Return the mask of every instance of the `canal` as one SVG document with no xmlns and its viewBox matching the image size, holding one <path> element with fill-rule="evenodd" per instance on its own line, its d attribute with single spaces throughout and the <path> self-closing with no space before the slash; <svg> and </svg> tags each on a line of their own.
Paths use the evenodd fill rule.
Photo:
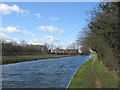
<svg viewBox="0 0 120 90">
<path fill-rule="evenodd" d="M 66 57 L 62 58 L 46 59 L 33 61 L 23 62 L 12 64 L 2 65 L 2 87 L 5 88 L 66 88 L 71 79 L 75 74 L 77 69 L 83 64 L 91 57 L 89 56 L 75 56 L 73 57 Z"/>
</svg>

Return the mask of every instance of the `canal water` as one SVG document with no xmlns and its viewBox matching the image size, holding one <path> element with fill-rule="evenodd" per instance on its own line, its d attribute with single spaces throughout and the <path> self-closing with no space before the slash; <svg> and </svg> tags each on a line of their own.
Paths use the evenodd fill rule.
<svg viewBox="0 0 120 90">
<path fill-rule="evenodd" d="M 69 82 L 73 76 L 74 76 L 77 69 L 91 57 L 89 56 L 76 56 L 72 57 L 68 57 L 60 58 L 48 59 L 33 61 L 23 62 L 12 64 L 3 65 L 2 68 L 2 84 L 3 88 L 66 88 Z"/>
</svg>

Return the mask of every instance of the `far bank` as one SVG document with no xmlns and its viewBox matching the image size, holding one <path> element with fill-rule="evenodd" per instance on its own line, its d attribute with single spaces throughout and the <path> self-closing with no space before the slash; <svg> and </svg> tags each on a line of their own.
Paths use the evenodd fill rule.
<svg viewBox="0 0 120 90">
<path fill-rule="evenodd" d="M 37 54 L 35 55 L 14 55 L 6 56 L 2 56 L 2 64 L 8 64 L 21 62 L 32 61 L 40 59 L 45 59 L 56 58 L 69 57 L 74 56 L 78 56 L 76 55 L 64 55 L 50 54 Z"/>
</svg>

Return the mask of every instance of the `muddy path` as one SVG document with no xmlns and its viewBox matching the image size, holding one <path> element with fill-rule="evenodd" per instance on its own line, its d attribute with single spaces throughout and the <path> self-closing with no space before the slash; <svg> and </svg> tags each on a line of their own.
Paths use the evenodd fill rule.
<svg viewBox="0 0 120 90">
<path fill-rule="evenodd" d="M 97 88 L 101 88 L 101 82 L 94 69 L 94 67 L 95 59 L 94 59 L 91 65 L 91 70 L 94 81 L 94 87 Z"/>
</svg>

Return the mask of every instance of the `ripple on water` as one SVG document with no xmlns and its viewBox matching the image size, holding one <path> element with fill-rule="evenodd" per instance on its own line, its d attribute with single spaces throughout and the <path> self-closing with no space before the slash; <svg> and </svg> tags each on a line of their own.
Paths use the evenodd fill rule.
<svg viewBox="0 0 120 90">
<path fill-rule="evenodd" d="M 5 65 L 2 66 L 3 70 L 3 88 L 51 88 L 66 88 L 70 80 L 74 75 L 76 71 L 90 56 L 77 56 L 73 57 L 57 58 L 53 59 L 39 60 L 35 61 L 25 62 L 15 64 L 11 64 Z"/>
</svg>

